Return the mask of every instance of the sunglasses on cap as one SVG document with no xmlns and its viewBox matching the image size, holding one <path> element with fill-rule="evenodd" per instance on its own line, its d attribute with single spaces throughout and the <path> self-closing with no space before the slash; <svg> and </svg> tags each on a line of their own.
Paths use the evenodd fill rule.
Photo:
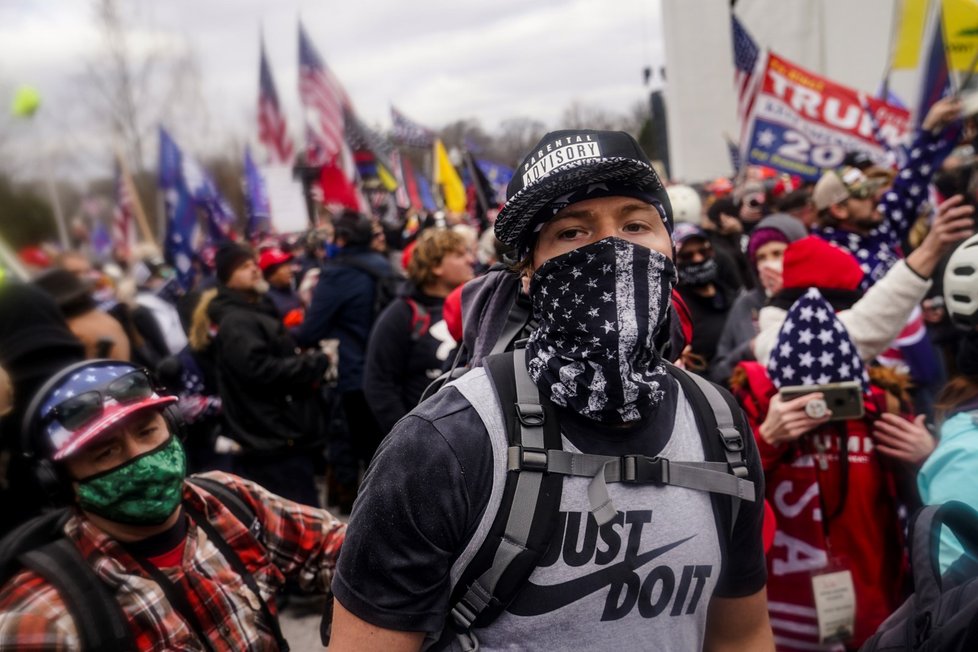
<svg viewBox="0 0 978 652">
<path fill-rule="evenodd" d="M 127 404 L 149 398 L 154 394 L 155 390 L 151 380 L 145 371 L 133 371 L 113 380 L 102 389 L 85 391 L 57 404 L 43 419 L 42 424 L 47 425 L 56 421 L 65 429 L 71 431 L 77 430 L 103 414 L 106 401 L 111 399 L 120 404 Z"/>
<path fill-rule="evenodd" d="M 878 186 L 872 182 L 860 172 L 854 175 L 855 170 L 845 174 L 836 169 L 835 173 L 845 187 L 851 199 L 866 199 L 871 198 Z"/>
</svg>

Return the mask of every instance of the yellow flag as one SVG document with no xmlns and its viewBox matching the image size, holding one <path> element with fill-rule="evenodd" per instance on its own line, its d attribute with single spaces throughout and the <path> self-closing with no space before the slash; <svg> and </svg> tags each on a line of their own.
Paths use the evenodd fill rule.
<svg viewBox="0 0 978 652">
<path fill-rule="evenodd" d="M 978 0 L 904 0 L 901 13 L 899 17 L 900 25 L 893 57 L 892 67 L 896 69 L 907 68 L 917 68 L 930 2 L 940 1 L 942 6 L 944 39 L 950 67 L 960 71 L 967 71 L 978 49 Z"/>
<path fill-rule="evenodd" d="M 434 144 L 435 156 L 435 169 L 434 173 L 435 181 L 441 188 L 446 208 L 453 212 L 459 213 L 464 212 L 467 203 L 465 190 L 462 180 L 449 158 L 446 150 L 440 139 L 436 139 Z"/>
<path fill-rule="evenodd" d="M 382 164 L 378 162 L 376 166 L 377 175 L 384 189 L 389 192 L 392 192 L 397 189 L 398 184 L 392 173 Z"/>
</svg>

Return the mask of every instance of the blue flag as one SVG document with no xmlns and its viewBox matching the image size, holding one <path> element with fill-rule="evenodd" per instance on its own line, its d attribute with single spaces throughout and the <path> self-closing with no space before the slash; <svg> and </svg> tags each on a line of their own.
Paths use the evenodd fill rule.
<svg viewBox="0 0 978 652">
<path fill-rule="evenodd" d="M 264 234 L 272 231 L 270 204 L 264 179 L 254 162 L 251 155 L 250 147 L 246 147 L 244 159 L 244 178 L 245 200 L 248 220 L 246 234 L 248 239 L 252 241 Z"/>
<path fill-rule="evenodd" d="M 920 73 L 921 85 L 915 117 L 916 126 L 920 126 L 931 107 L 939 100 L 952 94 L 953 90 L 952 80 L 950 75 L 943 31 L 943 22 L 940 2 L 935 4 L 928 26 L 929 30 L 924 39 L 921 61 L 922 67 Z"/>
<path fill-rule="evenodd" d="M 418 190 L 422 203 L 423 207 L 426 211 L 433 212 L 438 210 L 437 204 L 434 198 L 429 181 L 420 173 L 416 173 L 416 177 Z"/>
<path fill-rule="evenodd" d="M 236 221 L 236 217 L 228 203 L 218 190 L 210 176 L 194 158 L 185 156 L 183 160 L 182 172 L 188 190 L 192 197 L 197 208 L 201 210 L 207 219 L 207 245 L 215 245 L 226 240 L 234 239 L 233 227 Z"/>
<path fill-rule="evenodd" d="M 162 126 L 159 132 L 160 140 L 158 185 L 163 194 L 166 217 L 166 231 L 164 247 L 164 256 L 166 261 L 175 268 L 178 280 L 185 290 L 191 289 L 195 283 L 196 270 L 193 265 L 195 254 L 195 242 L 199 236 L 199 228 L 195 206 L 184 179 L 182 172 L 183 155 L 179 148 Z"/>
<path fill-rule="evenodd" d="M 943 24 L 941 3 L 934 3 L 931 18 L 922 46 L 921 65 L 921 85 L 914 120 L 919 129 L 928 112 L 937 101 L 954 93 L 953 81 L 950 74 L 943 32 Z M 958 119 L 945 127 L 941 136 L 942 140 L 934 154 L 934 160 L 941 161 L 949 154 L 959 140 L 963 126 L 962 120 Z"/>
<path fill-rule="evenodd" d="M 514 169 L 493 162 L 482 159 L 477 159 L 476 164 L 495 189 L 497 200 L 505 200 L 507 187 L 514 174 Z"/>
<path fill-rule="evenodd" d="M 107 260 L 111 257 L 112 251 L 112 238 L 108 228 L 102 221 L 97 221 L 92 230 L 90 238 L 90 244 L 95 258 L 99 260 Z"/>
</svg>

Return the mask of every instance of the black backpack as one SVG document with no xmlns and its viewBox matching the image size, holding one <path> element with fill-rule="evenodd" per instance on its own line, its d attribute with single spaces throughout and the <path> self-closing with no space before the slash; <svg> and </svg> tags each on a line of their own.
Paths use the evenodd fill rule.
<svg viewBox="0 0 978 652">
<path fill-rule="evenodd" d="M 0 540 L 0 585 L 4 584 L 23 568 L 33 571 L 54 587 L 64 602 L 75 623 L 82 649 L 86 652 L 128 652 L 136 649 L 127 618 L 117 600 L 84 559 L 74 544 L 65 537 L 63 527 L 71 515 L 71 509 L 66 507 L 39 516 L 21 525 Z M 189 481 L 214 496 L 257 537 L 262 525 L 252 509 L 235 493 L 213 479 L 202 477 L 190 477 Z M 215 539 L 209 531 L 209 536 L 235 570 L 260 600 L 263 613 L 281 649 L 287 651 L 289 647 L 282 634 L 278 623 L 261 597 L 257 584 L 240 559 L 224 541 Z M 201 641 L 208 648 L 208 641 Z"/>
<path fill-rule="evenodd" d="M 978 555 L 978 512 L 962 502 L 950 501 L 942 505 L 929 505 L 919 511 L 912 526 L 911 557 L 915 592 L 878 629 L 861 647 L 861 652 L 894 652 L 898 651 L 943 652 L 964 652 L 978 649 L 978 567 L 974 560 Z M 939 555 L 942 526 L 947 527 L 963 545 L 966 553 L 941 577 Z"/>
</svg>

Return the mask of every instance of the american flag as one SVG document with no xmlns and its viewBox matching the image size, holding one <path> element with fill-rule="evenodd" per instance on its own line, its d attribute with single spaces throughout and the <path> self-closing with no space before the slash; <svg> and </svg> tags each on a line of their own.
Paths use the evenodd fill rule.
<svg viewBox="0 0 978 652">
<path fill-rule="evenodd" d="M 735 88 L 737 95 L 737 102 L 738 118 L 743 125 L 750 113 L 756 94 L 755 71 L 760 55 L 760 50 L 736 16 L 732 16 L 733 43 L 735 71 Z"/>
<path fill-rule="evenodd" d="M 411 197 L 408 190 L 402 165 L 400 152 L 395 149 L 391 155 L 391 161 L 394 175 L 398 185 L 395 191 L 395 200 L 398 207 L 404 209 L 410 208 L 412 204 Z M 419 200 L 416 205 L 421 205 Z M 412 182 L 414 181 L 412 176 Z"/>
<path fill-rule="evenodd" d="M 113 247 L 118 254 L 127 258 L 135 241 L 135 229 L 134 225 L 135 213 L 134 199 L 131 184 L 127 182 L 123 168 L 117 162 L 115 177 L 115 204 L 113 210 L 111 224 L 111 236 Z"/>
<path fill-rule="evenodd" d="M 739 147 L 733 140 L 728 137 L 725 137 L 731 164 L 733 168 L 735 176 L 739 175 L 742 165 L 742 159 Z"/>
<path fill-rule="evenodd" d="M 322 165 L 328 162 L 336 162 L 346 147 L 344 110 L 352 105 L 341 84 L 329 70 L 300 23 L 299 28 L 299 88 L 300 98 L 306 113 L 306 130 L 308 162 L 312 165 Z"/>
<path fill-rule="evenodd" d="M 348 109 L 352 112 L 352 104 L 342 86 L 326 65 L 300 23 L 299 28 L 299 83 L 300 99 L 305 109 L 306 147 L 307 164 L 322 167 L 321 180 L 324 203 L 345 205 L 355 211 L 366 205 L 357 186 L 357 175 L 353 155 L 345 139 L 345 114 Z"/>
<path fill-rule="evenodd" d="M 431 130 L 415 122 L 409 118 L 392 106 L 391 111 L 393 126 L 393 138 L 400 143 L 411 146 L 420 147 L 430 147 L 434 144 L 435 133 Z"/>
<path fill-rule="evenodd" d="M 259 141 L 264 147 L 267 153 L 268 162 L 272 164 L 291 164 L 294 151 L 294 145 L 289 135 L 284 115 L 282 111 L 273 77 L 267 60 L 263 41 L 261 45 L 258 109 L 258 127 Z"/>
<path fill-rule="evenodd" d="M 345 134 L 347 143 L 354 152 L 362 151 L 369 152 L 378 166 L 383 166 L 389 175 L 393 176 L 391 157 L 394 148 L 383 136 L 372 129 L 356 116 L 352 109 L 348 108 L 345 112 Z"/>
</svg>

